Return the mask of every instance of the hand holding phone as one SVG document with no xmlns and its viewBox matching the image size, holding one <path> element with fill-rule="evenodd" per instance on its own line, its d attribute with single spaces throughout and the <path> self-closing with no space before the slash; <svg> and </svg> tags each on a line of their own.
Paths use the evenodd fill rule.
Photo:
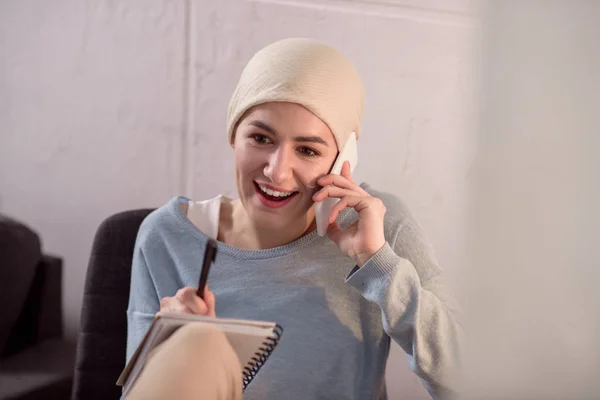
<svg viewBox="0 0 600 400">
<path fill-rule="evenodd" d="M 340 151 L 332 168 L 329 174 L 340 174 L 343 166 L 344 162 L 349 161 L 351 172 L 353 172 L 357 163 L 357 140 L 355 132 L 353 131 Z M 339 199 L 329 197 L 316 203 L 315 215 L 318 235 L 323 236 L 326 234 L 332 209 Z"/>
</svg>

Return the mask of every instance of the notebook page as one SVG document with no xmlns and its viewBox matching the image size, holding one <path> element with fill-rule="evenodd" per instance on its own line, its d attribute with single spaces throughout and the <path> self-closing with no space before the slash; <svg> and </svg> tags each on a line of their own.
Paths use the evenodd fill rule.
<svg viewBox="0 0 600 400">
<path fill-rule="evenodd" d="M 273 322 L 254 320 L 249 320 L 229 318 L 223 318 L 217 317 L 217 318 L 199 315 L 177 313 L 165 312 L 159 312 L 156 317 L 167 319 L 183 320 L 196 321 L 206 321 L 215 324 L 231 324 L 247 326 L 252 326 L 268 328 L 274 328 L 276 324 Z"/>
</svg>

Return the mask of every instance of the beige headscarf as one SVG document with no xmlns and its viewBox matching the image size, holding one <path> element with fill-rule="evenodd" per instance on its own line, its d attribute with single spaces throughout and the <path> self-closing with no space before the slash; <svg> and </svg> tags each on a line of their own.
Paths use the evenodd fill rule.
<svg viewBox="0 0 600 400">
<path fill-rule="evenodd" d="M 353 130 L 360 137 L 360 127 L 365 94 L 362 80 L 352 63 L 342 54 L 331 46 L 311 39 L 299 38 L 290 38 L 273 43 L 256 53 L 244 69 L 230 102 L 228 116 L 228 137 L 232 144 L 236 125 L 245 112 L 252 107 L 267 102 L 290 102 L 302 105 L 326 123 L 334 134 L 338 149 L 342 147 Z"/>
</svg>

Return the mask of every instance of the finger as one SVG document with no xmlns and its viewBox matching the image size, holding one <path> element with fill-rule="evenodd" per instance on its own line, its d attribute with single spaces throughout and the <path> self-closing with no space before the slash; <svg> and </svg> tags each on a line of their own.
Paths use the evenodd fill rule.
<svg viewBox="0 0 600 400">
<path fill-rule="evenodd" d="M 178 291 L 175 297 L 195 314 L 206 315 L 208 311 L 208 308 L 205 302 L 196 294 L 196 290 L 190 287 L 186 287 Z"/>
<path fill-rule="evenodd" d="M 345 196 L 332 207 L 328 221 L 330 224 L 337 220 L 338 214 L 348 207 L 353 208 L 358 212 L 359 212 L 366 207 L 363 206 L 364 202 L 371 200 L 368 198 L 364 198 L 364 196 Z"/>
<path fill-rule="evenodd" d="M 216 317 L 215 309 L 216 303 L 215 297 L 212 291 L 211 292 L 207 285 L 205 292 L 204 299 L 208 310 L 207 315 L 211 317 Z"/>
<path fill-rule="evenodd" d="M 355 211 L 359 213 L 368 208 L 370 208 L 377 212 L 381 212 L 385 213 L 385 207 L 380 199 L 375 197 L 369 196 L 346 196 L 339 201 L 344 201 L 345 207 L 349 207 L 354 208 Z"/>
<path fill-rule="evenodd" d="M 336 221 L 339 214 L 343 210 L 348 207 L 348 201 L 347 197 L 342 199 L 341 199 L 332 207 L 328 221 L 330 225 Z"/>
<path fill-rule="evenodd" d="M 313 195 L 313 201 L 321 201 L 328 197 L 337 198 L 341 198 L 346 196 L 361 195 L 363 193 L 356 192 L 349 189 L 342 188 L 332 185 L 328 185 L 321 189 Z"/>
<path fill-rule="evenodd" d="M 189 314 L 193 314 L 192 310 L 191 310 L 175 297 L 166 297 L 161 300 L 161 306 L 160 311 L 163 312 L 184 313 Z"/>
<path fill-rule="evenodd" d="M 351 170 L 350 163 L 349 161 L 345 161 L 342 167 L 341 174 L 341 175 L 347 179 L 352 183 L 354 183 Z"/>
<path fill-rule="evenodd" d="M 359 213 L 363 210 L 369 207 L 370 204 L 374 202 L 375 198 L 362 196 L 350 195 L 342 198 L 332 207 L 332 211 L 330 215 L 330 222 L 336 219 L 338 214 L 344 209 L 349 207 L 354 209 L 355 211 Z"/>
<path fill-rule="evenodd" d="M 161 311 L 167 307 L 168 301 L 168 297 L 162 297 L 160 301 L 160 309 Z"/>
<path fill-rule="evenodd" d="M 355 191 L 364 195 L 368 195 L 369 194 L 365 191 L 358 185 L 344 176 L 335 174 L 329 174 L 318 179 L 317 183 L 321 186 L 333 185 L 339 187 Z"/>
</svg>

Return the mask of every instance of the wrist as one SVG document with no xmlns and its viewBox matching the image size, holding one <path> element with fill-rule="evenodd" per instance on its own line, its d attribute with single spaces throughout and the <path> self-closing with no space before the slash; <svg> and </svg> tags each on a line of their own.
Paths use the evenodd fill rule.
<svg viewBox="0 0 600 400">
<path fill-rule="evenodd" d="M 362 267 L 365 264 L 376 254 L 383 248 L 385 244 L 385 239 L 381 244 L 373 246 L 373 247 L 363 252 L 357 254 L 354 258 L 354 260 L 358 266 L 358 267 Z"/>
</svg>

